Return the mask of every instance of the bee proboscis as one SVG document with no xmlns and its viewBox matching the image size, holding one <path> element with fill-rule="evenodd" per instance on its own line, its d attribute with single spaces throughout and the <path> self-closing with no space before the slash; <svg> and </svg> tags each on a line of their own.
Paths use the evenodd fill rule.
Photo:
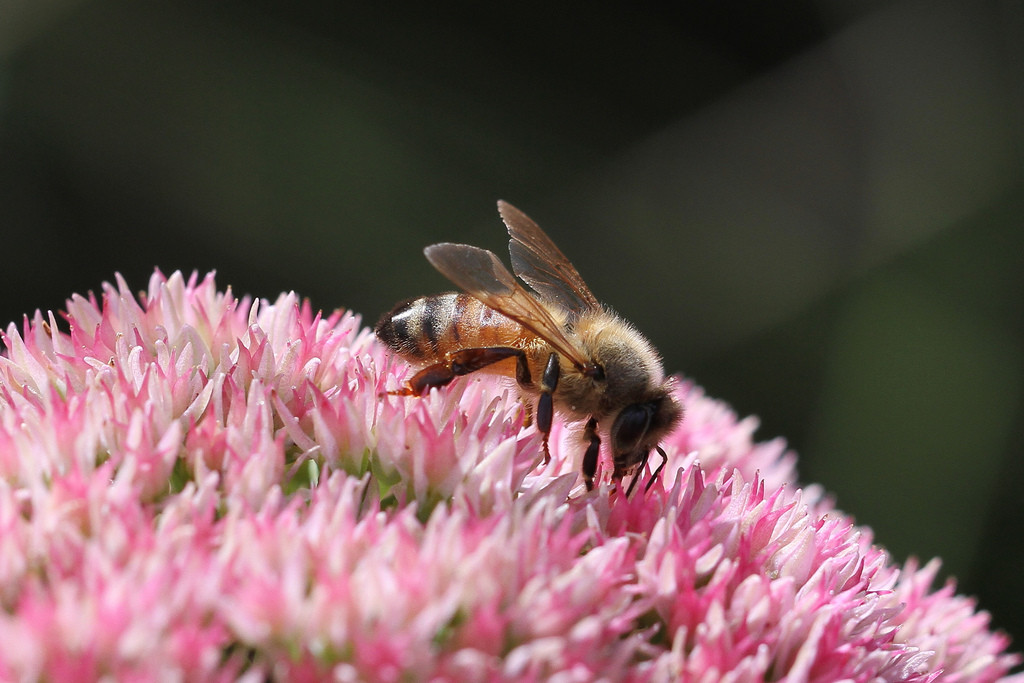
<svg viewBox="0 0 1024 683">
<path fill-rule="evenodd" d="M 468 245 L 445 243 L 430 245 L 424 251 L 429 263 L 465 292 L 425 296 L 401 302 L 381 318 L 374 332 L 392 351 L 420 368 L 396 394 L 417 395 L 448 384 L 457 377 L 481 370 L 513 377 L 524 394 L 537 397 L 533 413 L 542 436 L 545 460 L 549 459 L 548 440 L 555 411 L 570 421 L 586 421 L 582 434 L 586 448 L 581 469 L 588 490 L 593 488 L 602 436 L 608 439 L 613 459 L 613 482 L 635 473 L 628 496 L 645 468 L 651 451 L 657 450 L 662 459 L 644 490 L 649 489 L 668 459 L 659 443 L 682 418 L 682 407 L 672 395 L 672 380 L 665 377 L 658 351 L 634 327 L 597 301 L 575 268 L 535 222 L 511 205 L 499 200 L 498 210 L 509 232 L 513 276 L 493 252 Z"/>
</svg>

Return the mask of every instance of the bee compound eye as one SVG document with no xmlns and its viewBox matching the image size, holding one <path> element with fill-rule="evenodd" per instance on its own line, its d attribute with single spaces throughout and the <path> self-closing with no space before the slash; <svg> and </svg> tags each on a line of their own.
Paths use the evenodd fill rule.
<svg viewBox="0 0 1024 683">
<path fill-rule="evenodd" d="M 611 435 L 615 452 L 620 453 L 635 450 L 649 429 L 654 409 L 654 405 L 645 403 L 630 405 L 623 409 L 616 418 L 611 429 Z"/>
</svg>

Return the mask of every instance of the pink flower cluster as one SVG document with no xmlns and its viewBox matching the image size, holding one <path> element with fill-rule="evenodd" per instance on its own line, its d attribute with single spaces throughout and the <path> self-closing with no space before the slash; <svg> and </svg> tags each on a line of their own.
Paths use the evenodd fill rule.
<svg viewBox="0 0 1024 683">
<path fill-rule="evenodd" d="M 409 681 L 998 681 L 1019 661 L 973 603 L 948 586 L 932 591 L 937 564 L 896 566 L 869 536 L 815 492 L 794 484 L 793 458 L 781 442 L 753 443 L 754 420 L 743 420 L 687 382 L 677 387 L 687 418 L 665 444 L 669 465 L 647 494 L 627 498 L 606 483 L 588 494 L 577 477 L 578 436 L 571 428 L 555 427 L 550 463 L 541 464 L 540 441 L 512 387 L 493 378 L 468 377 L 420 399 L 386 395 L 407 373 L 350 313 L 316 314 L 293 294 L 256 302 L 217 290 L 214 279 L 156 274 L 138 298 L 120 278 L 97 298 L 72 296 L 62 319 L 40 315 L 7 328 L 0 363 L 0 679 L 28 681 L 268 680 Z"/>
</svg>

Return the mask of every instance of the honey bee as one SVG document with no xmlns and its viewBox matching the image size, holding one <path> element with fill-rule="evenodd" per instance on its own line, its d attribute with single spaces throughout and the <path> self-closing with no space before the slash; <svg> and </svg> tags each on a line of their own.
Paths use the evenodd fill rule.
<svg viewBox="0 0 1024 683">
<path fill-rule="evenodd" d="M 497 207 L 511 237 L 509 244 L 513 272 L 533 290 L 528 291 L 491 251 L 463 244 L 443 243 L 426 246 L 425 255 L 434 267 L 465 292 L 419 297 L 399 303 L 380 319 L 375 329 L 376 336 L 399 356 L 420 368 L 395 395 L 420 395 L 469 373 L 484 371 L 514 377 L 524 395 L 536 396 L 535 421 L 542 436 L 545 462 L 549 461 L 548 439 L 555 411 L 571 422 L 586 421 L 581 435 L 586 446 L 581 469 L 588 491 L 593 488 L 602 436 L 609 440 L 614 465 L 612 481 L 634 474 L 627 497 L 643 473 L 653 448 L 662 458 L 644 490 L 648 490 L 668 460 L 659 442 L 682 419 L 683 407 L 672 397 L 672 381 L 666 378 L 658 352 L 634 327 L 597 301 L 572 264 L 534 221 L 513 206 L 500 200 Z"/>
</svg>

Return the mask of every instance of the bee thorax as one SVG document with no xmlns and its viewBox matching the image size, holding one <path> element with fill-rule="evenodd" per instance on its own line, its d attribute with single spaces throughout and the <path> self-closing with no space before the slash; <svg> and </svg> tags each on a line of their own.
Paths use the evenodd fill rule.
<svg viewBox="0 0 1024 683">
<path fill-rule="evenodd" d="M 594 413 L 600 417 L 616 412 L 624 406 L 648 400 L 655 393 L 661 393 L 664 382 L 664 374 L 659 356 L 647 339 L 628 323 L 608 311 L 600 311 L 598 315 L 582 317 L 576 326 L 581 345 L 603 370 L 603 379 L 593 382 L 598 406 Z"/>
</svg>

